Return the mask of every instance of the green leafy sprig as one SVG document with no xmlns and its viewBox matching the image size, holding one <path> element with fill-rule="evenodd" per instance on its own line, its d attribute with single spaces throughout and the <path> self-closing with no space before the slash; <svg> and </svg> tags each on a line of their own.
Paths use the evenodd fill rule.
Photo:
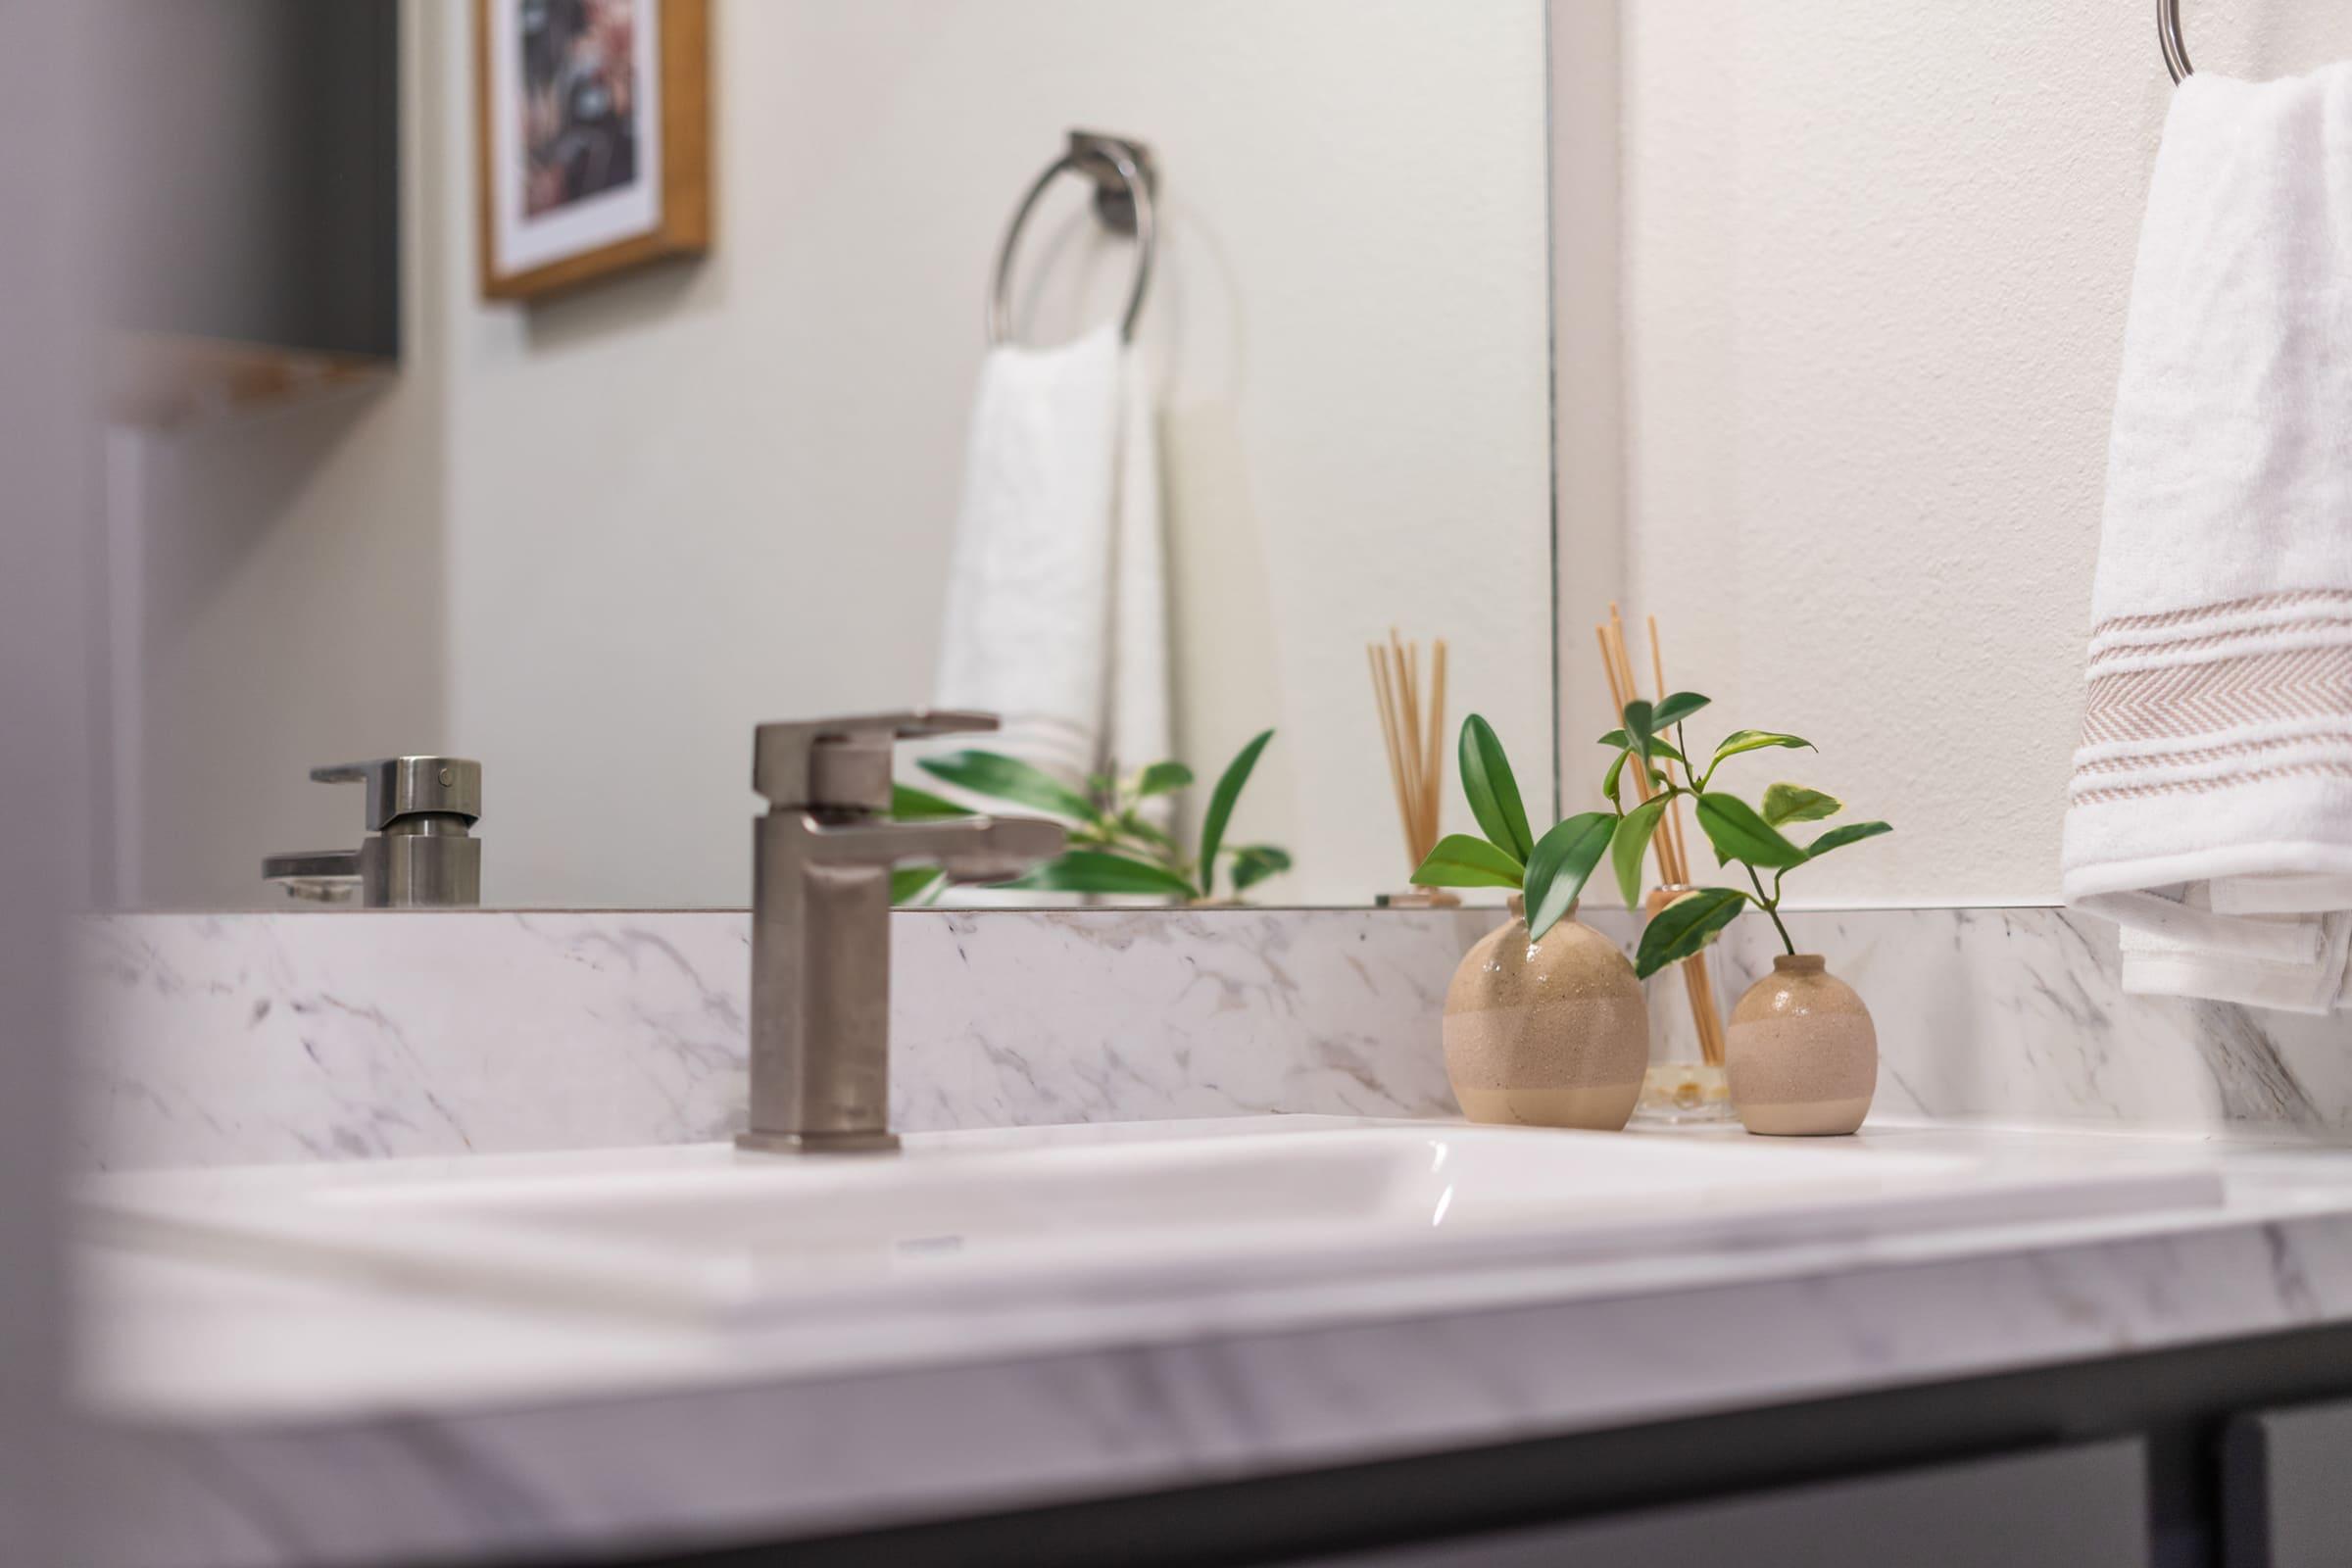
<svg viewBox="0 0 2352 1568">
<path fill-rule="evenodd" d="M 1718 770 L 1733 757 L 1769 749 L 1811 749 L 1811 742 L 1784 732 L 1740 729 L 1722 739 L 1702 769 L 1690 763 L 1684 722 L 1711 703 L 1703 695 L 1686 692 L 1625 705 L 1621 726 L 1598 740 L 1615 753 L 1600 785 L 1611 809 L 1572 815 L 1534 841 L 1510 765 L 1492 727 L 1476 713 L 1465 720 L 1460 741 L 1460 771 L 1466 796 L 1484 836 L 1449 835 L 1438 844 L 1412 880 L 1426 886 L 1516 888 L 1523 896 L 1531 941 L 1539 939 L 1569 911 L 1605 856 L 1629 908 L 1641 906 L 1642 865 L 1664 812 L 1688 796 L 1721 865 L 1740 864 L 1751 888 L 1702 887 L 1681 896 L 1646 921 L 1635 962 L 1642 978 L 1700 952 L 1750 903 L 1768 914 L 1789 954 L 1796 952 L 1779 912 L 1785 874 L 1843 846 L 1892 831 L 1886 821 L 1857 822 L 1833 829 L 1800 847 L 1780 829 L 1835 815 L 1843 804 L 1823 792 L 1788 782 L 1767 787 L 1760 808 L 1711 786 Z M 1638 767 L 1653 793 L 1627 805 L 1624 773 Z"/>
<path fill-rule="evenodd" d="M 1228 764 L 1211 793 L 1195 856 L 1142 814 L 1144 803 L 1192 785 L 1195 774 L 1181 761 L 1159 760 L 1123 779 L 1096 775 L 1082 794 L 1023 760 L 975 749 L 919 760 L 923 770 L 961 791 L 1018 806 L 1066 824 L 1069 844 L 1062 854 L 1001 887 L 1015 890 L 1177 898 L 1189 902 L 1212 899 L 1220 865 L 1236 898 L 1257 884 L 1292 867 L 1289 852 L 1269 844 L 1226 845 L 1225 835 L 1239 798 L 1274 730 L 1255 735 Z M 973 813 L 938 796 L 903 785 L 895 790 L 894 815 L 906 820 Z M 934 901 L 946 883 L 937 868 L 915 866 L 893 874 L 894 904 L 924 904 Z"/>
<path fill-rule="evenodd" d="M 1734 757 L 1770 749 L 1813 749 L 1810 742 L 1789 733 L 1751 729 L 1735 730 L 1719 742 L 1703 768 L 1691 764 L 1684 723 L 1711 700 L 1687 691 L 1669 696 L 1654 706 L 1639 701 L 1626 705 L 1621 728 L 1601 737 L 1598 743 L 1615 751 L 1601 786 L 1632 845 L 1621 844 L 1615 867 L 1629 907 L 1640 902 L 1640 864 L 1657 816 L 1685 796 L 1693 802 L 1695 817 L 1722 866 L 1740 865 L 1751 886 L 1695 888 L 1663 907 L 1645 923 L 1636 957 L 1637 972 L 1643 978 L 1701 952 L 1749 903 L 1764 911 L 1790 955 L 1797 951 L 1780 914 L 1785 874 L 1844 846 L 1893 831 L 1885 821 L 1858 822 L 1835 828 L 1800 846 L 1781 829 L 1829 817 L 1842 809 L 1842 802 L 1823 792 L 1784 781 L 1766 787 L 1759 808 L 1712 784 L 1719 769 Z M 1629 811 L 1621 802 L 1622 774 L 1628 766 L 1642 767 L 1657 793 Z M 1657 763 L 1661 758 L 1680 765 L 1682 777 Z M 1661 737 L 1671 727 L 1672 745 Z"/>
<path fill-rule="evenodd" d="M 1441 839 L 1412 877 L 1421 886 L 1506 887 L 1522 893 L 1531 941 L 1541 938 L 1567 913 L 1611 842 L 1616 818 L 1609 812 L 1585 812 L 1558 823 L 1537 839 L 1533 834 L 1508 757 L 1489 721 L 1475 712 L 1465 719 L 1459 738 L 1458 762 L 1464 793 L 1484 837 L 1456 833 Z"/>
</svg>

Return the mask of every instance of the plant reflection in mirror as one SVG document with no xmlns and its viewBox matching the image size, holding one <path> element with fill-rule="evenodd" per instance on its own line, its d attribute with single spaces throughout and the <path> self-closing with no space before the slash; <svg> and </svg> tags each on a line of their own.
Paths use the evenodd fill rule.
<svg viewBox="0 0 2352 1568">
<path fill-rule="evenodd" d="M 1232 812 L 1261 753 L 1273 737 L 1271 728 L 1253 737 L 1228 764 L 1211 793 L 1195 855 L 1146 817 L 1146 804 L 1191 785 L 1196 776 L 1182 761 L 1160 760 L 1123 778 L 1094 776 L 1083 795 L 1029 762 L 1001 754 L 971 749 L 919 761 L 922 769 L 956 789 L 1065 822 L 1070 848 L 1017 880 L 997 885 L 1011 890 L 1168 898 L 1199 904 L 1215 899 L 1220 865 L 1234 899 L 1292 866 L 1290 853 L 1274 844 L 1227 845 L 1224 840 Z M 904 820 L 973 814 L 967 808 L 922 790 L 901 785 L 895 791 L 893 815 Z M 916 866 L 893 873 L 893 902 L 902 906 L 935 903 L 946 883 L 936 868 Z"/>
</svg>

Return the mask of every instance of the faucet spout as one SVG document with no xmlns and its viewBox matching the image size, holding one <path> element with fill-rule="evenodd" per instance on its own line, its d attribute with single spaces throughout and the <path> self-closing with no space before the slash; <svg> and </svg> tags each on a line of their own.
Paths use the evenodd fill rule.
<svg viewBox="0 0 2352 1568">
<path fill-rule="evenodd" d="M 1036 862 L 1058 854 L 1066 843 L 1066 829 L 1043 818 L 974 816 L 910 823 L 860 821 L 845 825 L 808 824 L 809 858 L 816 863 L 895 866 L 912 863 L 935 863 L 956 883 L 986 883 L 1011 880 Z"/>
</svg>

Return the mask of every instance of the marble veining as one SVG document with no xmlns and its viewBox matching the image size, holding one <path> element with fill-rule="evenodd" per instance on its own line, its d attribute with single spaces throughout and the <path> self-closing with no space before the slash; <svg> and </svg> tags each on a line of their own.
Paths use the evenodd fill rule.
<svg viewBox="0 0 2352 1568">
<path fill-rule="evenodd" d="M 1799 951 L 1817 952 L 1861 994 L 1877 1024 L 1882 1063 L 1874 1113 L 2034 1125 L 2090 1125 L 2159 1132 L 2330 1136 L 2352 1130 L 2352 1021 L 2123 993 L 2116 928 L 2106 921 L 2055 907 L 1798 911 L 1786 916 Z M 1714 957 L 1718 993 L 1727 1011 L 1746 986 L 1768 973 L 1779 944 L 1769 922 L 1749 917 L 1728 930 Z M 1663 975 L 1648 983 L 1653 1030 L 1672 1036 L 1681 1054 L 1696 1055 L 1680 979 Z M 1630 942 L 1633 924 L 1621 911 L 1601 911 L 1592 922 Z"/>
<path fill-rule="evenodd" d="M 749 920 L 741 911 L 467 913 L 116 915 L 85 921 L 77 954 L 79 1139 L 85 1163 L 102 1169 L 664 1144 L 724 1139 L 744 1124 Z M 1292 1112 L 1414 1116 L 1453 1110 L 1436 1043 L 1445 985 L 1461 956 L 1499 911 L 914 911 L 893 916 L 893 1112 L 903 1130 Z"/>
<path fill-rule="evenodd" d="M 90 1560 L 122 1568 L 267 1568 L 739 1543 L 1458 1447 L 2352 1320 L 2352 1180 L 2341 1155 L 2268 1146 L 2204 1146 L 2231 1189 L 2224 1208 L 1795 1243 L 1764 1226 L 1745 1245 L 1644 1259 L 1592 1260 L 1340 1287 L 1309 1301 L 1282 1294 L 1177 1311 L 1144 1298 L 1077 1302 L 1016 1346 L 965 1320 L 932 1326 L 932 1349 L 898 1365 L 820 1365 L 805 1337 L 663 1341 L 377 1293 L 329 1293 L 196 1273 L 118 1273 L 92 1292 L 129 1313 L 100 1349 L 119 1364 L 102 1393 L 94 1460 L 110 1480 L 109 1536 Z M 173 1413 L 168 1388 L 245 1358 L 309 1357 L 339 1379 L 407 1390 L 401 1357 L 469 1358 L 487 1371 L 537 1356 L 540 1376 L 631 1365 L 642 1390 L 574 1391 L 560 1401 L 408 1392 L 300 1415 L 270 1414 Z M 1867 1146 L 2102 1161 L 2182 1158 L 2171 1140 L 1892 1128 L 1863 1135 Z M 352 1344 L 393 1364 L 354 1367 Z"/>
<path fill-rule="evenodd" d="M 77 965 L 85 1049 L 78 1069 L 84 1161 L 102 1168 L 660 1144 L 726 1138 L 744 1117 L 748 922 L 741 911 L 114 915 L 85 921 Z M 1246 910 L 909 911 L 894 916 L 894 1115 L 908 1130 L 1289 1112 L 1411 1116 L 1452 1112 L 1439 1047 L 1439 1007 L 1455 963 L 1499 911 Z M 2352 1131 L 2352 1022 L 2123 994 L 2113 927 L 2055 907 L 1797 912 L 1788 917 L 1800 948 L 1822 952 L 1872 1007 L 1882 1050 L 1879 1113 L 2012 1123 L 2323 1136 Z M 1726 935 L 1715 959 L 1723 1006 L 1771 966 L 1771 926 L 1749 917 Z M 1688 1052 L 1690 1022 L 1679 980 L 1651 981 L 1652 1028 Z M 1629 948 L 1636 930 L 1622 910 L 1586 916 Z"/>
</svg>

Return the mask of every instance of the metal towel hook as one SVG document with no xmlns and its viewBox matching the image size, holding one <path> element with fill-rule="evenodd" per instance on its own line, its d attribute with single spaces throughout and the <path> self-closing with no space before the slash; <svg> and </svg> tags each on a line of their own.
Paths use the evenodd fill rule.
<svg viewBox="0 0 2352 1568">
<path fill-rule="evenodd" d="M 2182 37 L 2180 17 L 2180 0 L 2157 0 L 2157 27 L 2160 45 L 2168 72 L 2176 85 L 2185 79 L 2193 71 Z"/>
<path fill-rule="evenodd" d="M 1013 262 L 1023 225 L 1048 185 L 1064 173 L 1078 173 L 1095 183 L 1094 204 L 1099 219 L 1114 232 L 1133 236 L 1137 243 L 1136 269 L 1121 325 L 1122 341 L 1131 342 L 1144 304 L 1154 261 L 1156 227 L 1153 201 L 1157 179 L 1150 150 L 1144 143 L 1101 133 L 1072 130 L 1068 150 L 1034 181 L 1017 207 L 998 252 L 988 317 L 988 336 L 992 345 L 1005 344 L 1011 337 L 1010 284 Z"/>
</svg>

